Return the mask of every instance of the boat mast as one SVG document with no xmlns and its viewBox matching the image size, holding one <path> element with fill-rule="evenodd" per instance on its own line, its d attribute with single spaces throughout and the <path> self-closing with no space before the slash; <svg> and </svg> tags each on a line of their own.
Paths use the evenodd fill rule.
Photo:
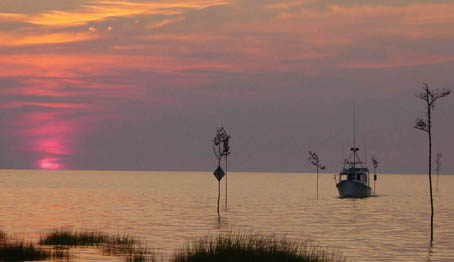
<svg viewBox="0 0 454 262">
<path fill-rule="evenodd" d="M 367 169 L 367 148 L 365 143 L 364 146 L 364 162 L 360 164 L 364 164 L 364 168 L 365 166 Z"/>
<path fill-rule="evenodd" d="M 353 108 L 353 117 L 354 115 L 353 122 L 354 132 L 353 154 L 354 161 L 353 162 L 353 170 L 355 170 L 356 160 L 356 128 L 356 105 L 354 101 Z M 356 170 L 355 173 L 356 175 Z"/>
</svg>

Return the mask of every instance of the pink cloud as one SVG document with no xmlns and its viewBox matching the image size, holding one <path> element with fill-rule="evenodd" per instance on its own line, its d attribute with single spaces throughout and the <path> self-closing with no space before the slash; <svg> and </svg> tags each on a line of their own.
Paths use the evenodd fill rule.
<svg viewBox="0 0 454 262">
<path fill-rule="evenodd" d="M 382 62 L 378 62 L 360 63 L 362 62 L 347 64 L 341 67 L 347 69 L 380 69 L 387 68 L 406 67 L 426 65 L 430 65 L 443 63 L 450 62 L 454 62 L 454 55 L 450 57 L 440 56 L 427 56 L 415 54 L 411 55 L 405 54 L 407 55 L 396 55 L 391 57 L 387 60 Z"/>
</svg>

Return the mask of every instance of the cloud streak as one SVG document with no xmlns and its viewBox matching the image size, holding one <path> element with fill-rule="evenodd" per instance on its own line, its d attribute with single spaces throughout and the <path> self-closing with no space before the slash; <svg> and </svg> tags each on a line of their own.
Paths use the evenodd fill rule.
<svg viewBox="0 0 454 262">
<path fill-rule="evenodd" d="M 209 7 L 229 4 L 229 2 L 224 0 L 202 1 L 177 1 L 155 2 L 154 3 L 144 2 L 114 1 L 99 1 L 81 6 L 79 9 L 70 11 L 62 11 L 54 10 L 36 15 L 32 15 L 24 20 L 28 23 L 37 25 L 58 26 L 80 26 L 92 22 L 103 21 L 110 18 L 127 17 L 143 15 L 179 15 L 186 9 L 203 9 Z"/>
<path fill-rule="evenodd" d="M 79 32 L 81 33 L 61 33 L 41 34 L 7 33 L 0 33 L 0 47 L 29 46 L 33 45 L 54 44 L 59 44 L 75 42 L 88 41 L 98 39 L 99 35 L 87 33 Z"/>
</svg>

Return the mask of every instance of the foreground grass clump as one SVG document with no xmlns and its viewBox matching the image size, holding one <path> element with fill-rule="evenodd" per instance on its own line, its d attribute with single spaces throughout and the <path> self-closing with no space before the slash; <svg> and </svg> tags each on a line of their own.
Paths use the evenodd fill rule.
<svg viewBox="0 0 454 262">
<path fill-rule="evenodd" d="M 29 243 L 17 242 L 19 243 L 4 243 L 0 244 L 0 261 L 25 261 L 44 260 L 51 257 L 51 253 L 45 250 L 35 247 L 33 244 Z"/>
<path fill-rule="evenodd" d="M 55 245 L 78 246 L 92 246 L 107 245 L 127 247 L 128 246 L 132 246 L 138 243 L 137 240 L 127 235 L 111 235 L 98 231 L 78 231 L 62 229 L 51 232 L 44 237 L 40 239 L 39 244 L 44 245 Z"/>
<path fill-rule="evenodd" d="M 64 229 L 60 229 L 49 233 L 40 239 L 39 244 L 42 245 L 63 246 L 80 247 L 94 246 L 99 248 L 102 252 L 105 255 L 124 256 L 126 262 L 142 262 L 153 261 L 155 260 L 154 255 L 148 248 L 144 247 L 140 241 L 128 235 L 112 235 L 99 231 L 77 231 Z"/>
<path fill-rule="evenodd" d="M 52 257 L 52 252 L 47 250 L 36 247 L 33 243 L 26 243 L 22 241 L 8 239 L 7 235 L 4 231 L 0 231 L 0 261 L 26 261 L 43 260 Z"/>
<path fill-rule="evenodd" d="M 210 261 L 223 262 L 319 262 L 335 262 L 346 261 L 346 259 L 336 253 L 327 251 L 315 246 L 288 240 L 286 238 L 274 236 L 248 235 L 239 233 L 235 234 L 230 233 L 228 234 L 221 234 L 216 237 L 212 237 L 208 236 L 203 238 L 197 239 L 186 245 L 183 249 L 176 253 L 173 262 L 206 262 Z"/>
</svg>

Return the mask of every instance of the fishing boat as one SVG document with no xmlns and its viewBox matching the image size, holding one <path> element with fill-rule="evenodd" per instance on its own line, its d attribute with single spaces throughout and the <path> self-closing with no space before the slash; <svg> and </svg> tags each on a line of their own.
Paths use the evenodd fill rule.
<svg viewBox="0 0 454 262">
<path fill-rule="evenodd" d="M 356 126 L 355 105 L 354 103 L 353 132 L 353 147 L 351 147 L 351 153 L 349 157 L 344 162 L 344 166 L 339 173 L 339 179 L 336 184 L 340 197 L 345 198 L 363 198 L 371 196 L 372 192 L 371 188 L 369 185 L 369 171 L 365 164 L 360 159 L 358 153 L 359 149 L 356 145 Z"/>
<path fill-rule="evenodd" d="M 355 147 L 350 148 L 352 152 L 348 160 L 344 161 L 344 166 L 339 173 L 339 179 L 337 184 L 336 184 L 340 197 L 345 198 L 361 198 L 370 197 L 372 193 L 371 188 L 369 184 L 369 171 L 367 167 L 361 161 L 358 154 L 359 148 Z"/>
</svg>

